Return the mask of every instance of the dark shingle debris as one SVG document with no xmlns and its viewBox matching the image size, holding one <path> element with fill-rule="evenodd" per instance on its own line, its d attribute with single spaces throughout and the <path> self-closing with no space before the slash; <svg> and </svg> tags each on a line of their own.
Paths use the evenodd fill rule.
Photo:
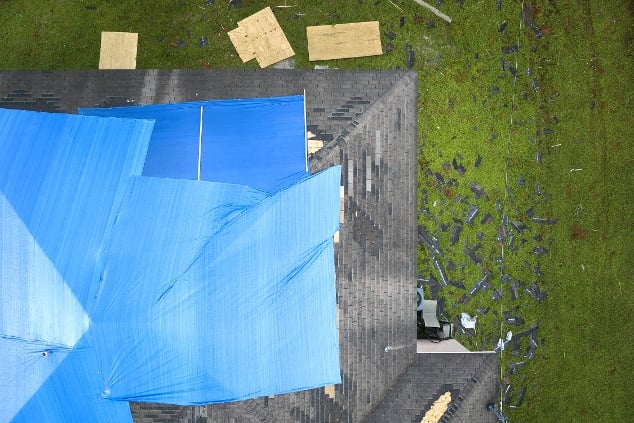
<svg viewBox="0 0 634 423">
<path fill-rule="evenodd" d="M 535 352 L 536 348 L 534 345 L 530 344 L 526 349 L 523 355 L 523 357 L 530 359 L 533 359 L 535 355 Z"/>
<path fill-rule="evenodd" d="M 501 58 L 501 62 L 502 68 L 504 71 L 508 71 L 513 77 L 516 77 L 517 73 L 517 69 L 509 63 L 503 58 Z"/>
<path fill-rule="evenodd" d="M 524 292 L 525 292 L 532 297 L 535 301 L 540 302 L 544 301 L 547 297 L 547 293 L 541 290 L 540 289 L 535 281 L 532 281 L 528 286 L 524 288 Z"/>
<path fill-rule="evenodd" d="M 456 288 L 464 290 L 465 288 L 464 283 L 461 281 L 452 281 L 448 284 Z"/>
<path fill-rule="evenodd" d="M 466 171 L 466 168 L 462 165 L 463 164 L 458 162 L 456 157 L 454 157 L 452 161 L 452 165 L 455 171 L 457 171 L 459 175 L 463 175 Z"/>
<path fill-rule="evenodd" d="M 199 47 L 203 47 L 208 45 L 208 38 L 204 36 L 201 36 L 199 39 L 198 43 Z"/>
<path fill-rule="evenodd" d="M 454 224 L 451 232 L 450 239 L 450 245 L 454 245 L 459 241 L 460 235 L 463 229 L 463 223 L 462 221 L 458 219 L 454 219 Z"/>
<path fill-rule="evenodd" d="M 493 219 L 491 214 L 487 212 L 482 218 L 480 221 L 481 224 L 488 224 L 492 222 L 493 220 Z"/>
<path fill-rule="evenodd" d="M 498 242 L 502 242 L 506 239 L 508 234 L 506 229 L 504 225 L 500 225 L 502 226 L 498 226 L 497 231 L 497 238 L 496 238 Z"/>
<path fill-rule="evenodd" d="M 515 242 L 516 238 L 515 235 L 511 234 L 508 238 L 507 244 L 507 248 L 511 251 L 516 252 L 518 249 Z"/>
<path fill-rule="evenodd" d="M 526 387 L 522 387 L 520 390 L 516 400 L 515 403 L 511 404 L 509 404 L 509 408 L 514 409 L 519 408 L 521 405 L 523 401 L 526 391 Z"/>
<path fill-rule="evenodd" d="M 492 294 L 491 299 L 496 302 L 501 300 L 502 298 L 502 291 L 499 289 L 495 289 Z"/>
<path fill-rule="evenodd" d="M 472 181 L 468 184 L 472 193 L 474 194 L 475 200 L 477 200 L 484 196 L 485 196 L 485 194 L 484 190 L 481 185 L 473 181 Z"/>
<path fill-rule="evenodd" d="M 213 5 L 215 1 L 216 0 L 205 0 L 205 4 L 204 2 L 205 7 L 208 7 Z"/>
<path fill-rule="evenodd" d="M 477 250 L 481 247 L 481 244 L 476 244 L 475 246 L 471 247 L 467 244 L 463 249 L 463 253 L 467 256 L 469 257 L 472 262 L 477 264 L 482 262 L 483 258 L 482 256 L 477 254 Z"/>
<path fill-rule="evenodd" d="M 485 315 L 489 312 L 490 308 L 491 307 L 477 307 L 476 310 L 479 316 L 480 315 Z"/>
<path fill-rule="evenodd" d="M 438 239 L 434 237 L 428 232 L 424 226 L 420 225 L 418 227 L 418 236 L 419 242 L 423 243 L 429 250 L 433 256 L 438 255 L 442 255 L 441 251 L 438 244 Z"/>
<path fill-rule="evenodd" d="M 512 282 L 511 282 L 510 286 L 511 300 L 515 301 L 515 300 L 519 299 L 519 294 L 522 282 L 520 281 L 516 280 Z"/>
<path fill-rule="evenodd" d="M 396 34 L 394 32 L 390 31 L 391 32 L 385 32 L 384 35 L 387 39 L 392 40 L 394 40 L 396 38 Z"/>
<path fill-rule="evenodd" d="M 539 151 L 538 150 L 535 154 L 535 161 L 539 164 L 543 163 L 542 162 L 542 153 Z"/>
<path fill-rule="evenodd" d="M 446 263 L 446 269 L 452 271 L 456 270 L 457 267 L 455 263 L 450 259 L 448 259 Z M 459 280 L 458 282 L 460 282 Z"/>
<path fill-rule="evenodd" d="M 436 182 L 441 185 L 446 185 L 446 182 L 444 178 L 439 172 L 436 172 L 432 174 Z"/>
<path fill-rule="evenodd" d="M 538 79 L 532 78 L 531 82 L 531 86 L 534 93 L 538 93 L 539 92 L 539 88 L 537 80 Z"/>
<path fill-rule="evenodd" d="M 476 217 L 479 211 L 478 207 L 474 205 L 472 205 L 467 209 L 465 219 L 466 223 L 471 225 Z"/>
<path fill-rule="evenodd" d="M 449 281 L 442 265 L 438 259 L 435 255 L 432 259 L 432 262 L 440 277 L 440 284 L 445 287 L 449 284 Z"/>
<path fill-rule="evenodd" d="M 533 18 L 534 11 L 532 6 L 528 3 L 522 3 L 522 10 L 520 14 L 521 19 L 526 26 L 532 30 L 537 38 L 541 38 L 543 35 L 541 28 L 534 23 Z"/>
<path fill-rule="evenodd" d="M 414 67 L 415 61 L 415 57 L 414 52 L 411 47 L 407 43 L 404 47 L 405 57 L 405 64 L 407 68 L 407 69 L 411 69 Z"/>
<path fill-rule="evenodd" d="M 472 296 L 476 294 L 477 292 L 491 288 L 489 281 L 493 274 L 490 270 L 486 269 L 484 270 L 484 274 L 482 277 L 474 286 L 469 292 L 469 295 Z"/>
<path fill-rule="evenodd" d="M 519 46 L 517 45 L 507 45 L 501 47 L 502 54 L 508 54 L 515 53 L 519 52 Z"/>
<path fill-rule="evenodd" d="M 514 362 L 510 364 L 507 370 L 507 374 L 514 375 L 518 373 L 520 367 L 522 367 L 526 365 L 526 362 L 524 361 L 520 361 L 518 362 Z"/>
<path fill-rule="evenodd" d="M 526 358 L 532 359 L 534 356 L 534 352 L 538 345 L 536 339 L 537 324 L 535 322 L 531 327 L 520 332 L 515 334 L 514 335 L 511 342 L 513 346 L 511 353 L 512 355 L 519 356 L 521 353 L 521 340 L 526 337 L 530 338 L 529 339 L 529 349 L 533 350 L 527 352 L 532 353 L 527 357 L 524 355 Z"/>
<path fill-rule="evenodd" d="M 510 223 L 513 229 L 519 233 L 519 234 L 523 234 L 527 227 L 525 224 L 517 220 L 513 219 Z"/>
<path fill-rule="evenodd" d="M 399 25 L 401 28 L 404 27 L 405 23 L 405 17 L 403 16 L 401 16 L 399 20 Z"/>
<path fill-rule="evenodd" d="M 503 403 L 508 404 L 510 399 L 511 388 L 511 384 L 504 384 L 502 391 L 503 393 Z"/>
<path fill-rule="evenodd" d="M 242 0 L 229 0 L 229 4 L 228 5 L 230 9 L 233 8 L 238 8 L 242 7 Z"/>
<path fill-rule="evenodd" d="M 458 332 L 459 333 L 466 336 L 469 339 L 473 339 L 475 336 L 475 330 L 470 328 L 466 328 L 462 325 L 459 317 L 454 318 L 454 326 Z M 468 297 L 463 297 L 468 301 Z"/>
<path fill-rule="evenodd" d="M 506 21 L 503 21 L 500 25 L 498 29 L 498 32 L 502 33 L 503 32 L 506 30 L 507 26 L 508 25 Z"/>
<path fill-rule="evenodd" d="M 474 167 L 478 168 L 481 164 L 482 160 L 482 156 L 479 154 L 478 154 L 474 164 Z"/>
<path fill-rule="evenodd" d="M 517 315 L 513 315 L 511 311 L 505 311 L 504 314 L 505 321 L 507 324 L 520 326 L 520 325 L 524 325 L 525 321 L 521 316 Z"/>
<path fill-rule="evenodd" d="M 547 225 L 552 225 L 557 223 L 559 219 L 549 218 L 544 218 L 532 216 L 531 221 L 535 223 Z"/>
</svg>

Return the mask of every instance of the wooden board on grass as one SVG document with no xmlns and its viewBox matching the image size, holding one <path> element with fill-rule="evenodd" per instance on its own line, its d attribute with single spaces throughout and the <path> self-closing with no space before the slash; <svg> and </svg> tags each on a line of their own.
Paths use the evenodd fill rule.
<svg viewBox="0 0 634 423">
<path fill-rule="evenodd" d="M 311 26 L 307 27 L 309 61 L 360 57 L 376 55 L 380 55 L 383 53 L 380 39 L 379 22 L 376 21 L 332 25 L 316 26 Z"/>
<path fill-rule="evenodd" d="M 288 58 L 295 54 L 293 50 L 270 7 L 266 8 L 238 22 L 238 28 L 231 31 L 228 34 L 241 59 L 245 62 L 255 57 L 260 67 L 263 68 Z"/>
<path fill-rule="evenodd" d="M 243 27 L 239 26 L 232 30 L 227 33 L 239 56 L 244 63 L 256 57 L 254 49 L 251 41 L 247 37 L 247 33 Z"/>
<path fill-rule="evenodd" d="M 114 32 L 101 32 L 101 44 L 99 65 L 99 69 L 136 69 L 136 64 L 138 37 L 138 33 Z"/>
</svg>

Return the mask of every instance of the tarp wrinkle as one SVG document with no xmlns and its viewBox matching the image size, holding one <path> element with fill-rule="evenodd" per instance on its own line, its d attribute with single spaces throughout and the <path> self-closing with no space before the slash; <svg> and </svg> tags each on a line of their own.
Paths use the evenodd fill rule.
<svg viewBox="0 0 634 423">
<path fill-rule="evenodd" d="M 132 422 L 128 400 L 198 405 L 272 395 L 340 383 L 333 235 L 338 228 L 340 168 L 335 166 L 312 176 L 307 172 L 303 96 L 264 99 L 229 100 L 105 109 L 83 109 L 79 115 L 50 114 L 0 109 L 0 385 L 0 421 L 32 422 L 44 416 L 56 421 Z M 202 107 L 202 149 L 198 149 Z M 199 157 L 202 180 L 196 180 Z"/>
</svg>

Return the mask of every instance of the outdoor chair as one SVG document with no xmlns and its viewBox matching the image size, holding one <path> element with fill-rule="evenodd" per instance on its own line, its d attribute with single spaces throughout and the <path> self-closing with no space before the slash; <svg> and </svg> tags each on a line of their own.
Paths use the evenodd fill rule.
<svg viewBox="0 0 634 423">
<path fill-rule="evenodd" d="M 423 326 L 425 337 L 432 339 L 440 340 L 452 338 L 454 329 L 453 324 L 446 321 L 439 321 L 437 317 L 437 300 L 425 300 L 423 299 L 420 305 L 423 307 L 419 307 L 418 314 L 419 325 Z"/>
</svg>

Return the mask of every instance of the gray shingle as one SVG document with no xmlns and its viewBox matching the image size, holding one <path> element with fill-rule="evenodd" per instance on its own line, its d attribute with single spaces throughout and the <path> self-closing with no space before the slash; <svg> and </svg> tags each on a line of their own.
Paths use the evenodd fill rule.
<svg viewBox="0 0 634 423">
<path fill-rule="evenodd" d="M 340 242 L 335 246 L 336 262 L 342 383 L 336 387 L 334 400 L 325 396 L 322 388 L 268 398 L 208 406 L 209 421 L 227 422 L 278 421 L 362 421 L 389 398 L 397 380 L 417 363 L 415 308 L 416 252 L 417 118 L 417 74 L 409 71 L 282 70 L 230 69 L 224 70 L 150 70 L 35 72 L 0 72 L 0 106 L 75 113 L 78 107 L 111 106 L 244 97 L 290 95 L 306 92 L 308 128 L 325 142 L 324 148 L 311 156 L 311 170 L 315 172 L 335 164 L 342 164 L 342 182 L 345 188 L 345 220 L 340 229 Z M 149 404 L 132 404 L 135 422 L 176 421 L 192 409 Z M 394 400 L 404 406 L 416 399 L 409 391 Z"/>
</svg>

